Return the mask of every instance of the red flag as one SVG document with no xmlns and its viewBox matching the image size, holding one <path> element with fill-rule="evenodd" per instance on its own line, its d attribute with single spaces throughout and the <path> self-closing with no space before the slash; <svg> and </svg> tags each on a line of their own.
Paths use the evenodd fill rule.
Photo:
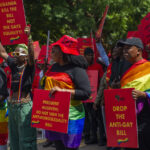
<svg viewBox="0 0 150 150">
<path fill-rule="evenodd" d="M 102 18 L 98 29 L 96 33 L 96 37 L 98 40 L 101 36 L 104 24 L 107 14 L 109 8 L 108 4 L 105 9 L 105 11 Z"/>
<path fill-rule="evenodd" d="M 46 61 L 46 55 L 47 45 L 43 45 L 41 48 L 40 54 L 39 54 L 38 59 L 40 62 L 41 60 L 43 64 L 45 59 Z M 49 46 L 48 57 L 48 64 L 50 61 L 50 54 L 51 46 Z"/>
<path fill-rule="evenodd" d="M 46 45 L 42 45 L 40 53 L 38 59 L 42 57 L 46 58 Z"/>
</svg>

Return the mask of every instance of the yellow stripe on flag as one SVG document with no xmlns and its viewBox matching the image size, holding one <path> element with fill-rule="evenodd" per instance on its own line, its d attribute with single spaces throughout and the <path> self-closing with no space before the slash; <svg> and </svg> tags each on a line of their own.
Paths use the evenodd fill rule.
<svg viewBox="0 0 150 150">
<path fill-rule="evenodd" d="M 6 109 L 4 110 L 0 110 L 0 123 L 3 122 L 8 122 L 8 117 L 5 117 L 7 110 Z"/>
<path fill-rule="evenodd" d="M 148 89 L 150 89 L 150 74 L 146 75 L 140 78 L 136 79 L 135 80 L 128 83 L 124 86 L 121 88 L 135 88 L 137 90 L 144 91 Z"/>
<path fill-rule="evenodd" d="M 146 62 L 146 63 L 140 65 L 135 68 L 131 69 L 133 68 L 128 69 L 131 71 L 128 72 L 122 77 L 121 82 L 121 87 L 123 87 L 127 84 L 131 82 L 132 82 L 132 81 L 145 76 L 146 75 L 150 74 L 150 69 L 146 69 L 149 68 L 150 68 L 150 62 Z"/>
<path fill-rule="evenodd" d="M 0 126 L 0 134 L 7 134 L 8 132 L 8 123 L 7 122 L 3 122 L 3 124 L 1 121 Z"/>
</svg>

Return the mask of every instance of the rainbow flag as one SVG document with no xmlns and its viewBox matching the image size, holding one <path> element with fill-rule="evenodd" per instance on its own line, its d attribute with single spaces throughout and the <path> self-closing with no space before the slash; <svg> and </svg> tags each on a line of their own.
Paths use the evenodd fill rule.
<svg viewBox="0 0 150 150">
<path fill-rule="evenodd" d="M 39 121 L 32 121 L 32 124 L 39 124 L 41 122 Z"/>
<path fill-rule="evenodd" d="M 54 141 L 57 140 L 61 140 L 65 146 L 66 147 L 72 147 L 70 148 L 78 147 L 80 144 L 82 137 L 82 133 L 84 125 L 85 114 L 84 109 L 82 102 L 83 101 L 75 100 L 71 100 L 69 111 L 69 118 L 68 129 L 68 133 L 66 134 L 64 134 L 56 132 L 49 131 L 48 135 L 50 140 Z M 63 89 L 74 89 L 74 85 L 70 77 L 67 73 L 59 72 L 52 72 L 46 77 L 45 82 L 45 90 L 50 90 L 54 87 L 57 86 Z"/>
<path fill-rule="evenodd" d="M 128 142 L 128 138 L 124 138 L 126 139 L 118 139 L 117 141 L 119 146 L 121 143 L 125 143 Z"/>
<path fill-rule="evenodd" d="M 6 107 L 1 108 L 0 106 L 0 146 L 3 146 L 7 144 L 8 136 L 8 117 L 6 117 L 7 108 Z M 5 106 L 7 105 L 5 101 L 5 105 L 6 104 Z"/>
<path fill-rule="evenodd" d="M 138 62 L 132 65 L 123 76 L 121 80 L 121 87 L 124 88 L 136 88 L 134 89 L 142 91 L 146 92 L 149 92 L 150 88 L 150 62 L 146 61 L 148 60 L 143 59 Z"/>
<path fill-rule="evenodd" d="M 10 38 L 10 42 L 13 43 L 13 41 L 20 39 L 20 36 L 16 36 L 18 37 L 14 37 Z"/>
</svg>

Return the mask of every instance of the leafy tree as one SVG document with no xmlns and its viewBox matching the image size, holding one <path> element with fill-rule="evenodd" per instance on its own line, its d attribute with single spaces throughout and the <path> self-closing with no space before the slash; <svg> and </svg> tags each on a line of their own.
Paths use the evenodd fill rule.
<svg viewBox="0 0 150 150">
<path fill-rule="evenodd" d="M 91 0 L 24 0 L 25 11 L 26 15 L 27 22 L 32 25 L 32 34 L 34 40 L 39 40 L 41 44 L 46 44 L 47 35 L 47 31 L 50 30 L 50 41 L 53 42 L 59 39 L 62 35 L 67 34 L 76 38 L 84 36 L 89 36 L 92 30 L 94 34 L 99 25 L 100 20 L 105 9 L 105 6 L 108 5 L 110 6 L 106 20 L 104 26 L 102 38 L 104 42 L 107 49 L 112 47 L 118 39 L 126 38 L 127 31 L 137 30 L 137 26 L 142 18 L 150 11 L 150 0 Z"/>
</svg>

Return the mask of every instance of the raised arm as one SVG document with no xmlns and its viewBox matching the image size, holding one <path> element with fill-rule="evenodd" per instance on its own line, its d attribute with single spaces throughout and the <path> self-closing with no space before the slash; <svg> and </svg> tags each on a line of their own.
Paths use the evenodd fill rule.
<svg viewBox="0 0 150 150">
<path fill-rule="evenodd" d="M 28 55 L 29 53 L 28 57 L 28 61 L 30 66 L 35 64 L 34 57 L 34 49 L 32 40 L 31 35 L 30 28 L 31 27 L 27 26 L 25 28 L 25 33 L 28 37 Z"/>
<path fill-rule="evenodd" d="M 6 60 L 8 57 L 8 55 L 5 49 L 1 43 L 0 41 L 0 57 L 1 57 Z"/>
</svg>

